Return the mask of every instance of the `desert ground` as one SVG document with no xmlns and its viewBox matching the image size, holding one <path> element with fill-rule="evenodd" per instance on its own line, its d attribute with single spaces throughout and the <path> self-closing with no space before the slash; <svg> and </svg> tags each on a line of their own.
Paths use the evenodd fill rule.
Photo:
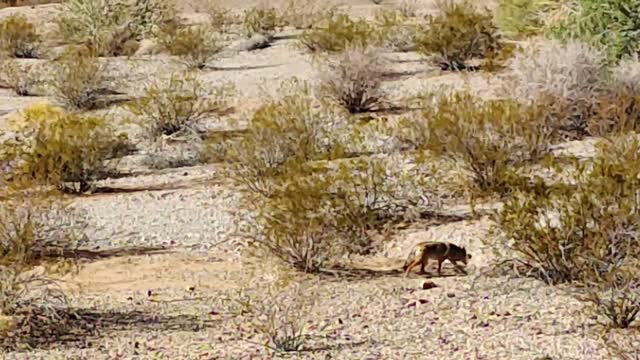
<svg viewBox="0 0 640 360">
<path fill-rule="evenodd" d="M 244 296 L 273 300 L 277 305 L 292 304 L 286 316 L 303 321 L 310 336 L 301 350 L 276 355 L 283 358 L 325 359 L 612 359 L 597 319 L 562 286 L 552 286 L 535 279 L 485 275 L 487 269 L 498 260 L 482 242 L 492 224 L 485 215 L 473 215 L 465 202 L 450 204 L 442 210 L 454 215 L 449 220 L 416 222 L 389 235 L 371 255 L 344 258 L 353 265 L 352 270 L 318 275 L 299 273 L 273 259 L 248 255 L 245 244 L 234 235 L 234 225 L 243 214 L 238 193 L 225 177 L 221 163 L 149 167 L 145 149 L 127 156 L 119 166 L 129 175 L 100 181 L 98 185 L 111 191 L 71 196 L 72 208 L 88 218 L 86 248 L 98 251 L 134 247 L 138 250 L 92 259 L 80 259 L 77 269 L 61 275 L 60 285 L 69 298 L 68 311 L 60 316 L 68 325 L 61 334 L 43 322 L 36 338 L 13 337 L 0 351 L 2 359 L 263 359 L 275 356 L 253 324 L 252 315 L 243 311 L 238 300 Z M 238 94 L 233 99 L 235 126 L 241 128 L 252 111 L 277 93 L 281 82 L 293 76 L 312 82 L 317 76 L 310 55 L 292 45 L 298 40 L 285 31 L 266 49 L 230 52 L 215 62 L 215 68 L 202 71 L 199 78 L 208 84 L 233 83 Z M 418 53 L 387 53 L 397 75 L 383 84 L 392 99 L 448 85 L 453 89 L 466 89 L 483 98 L 493 98 L 502 76 L 480 72 L 445 72 L 423 60 Z M 119 92 L 138 95 L 149 81 L 181 66 L 166 54 L 141 54 L 107 59 L 111 77 L 118 79 Z M 424 240 L 448 241 L 465 247 L 473 256 L 464 275 L 445 261 L 442 277 L 438 277 L 432 261 L 426 274 L 413 273 L 405 278 L 400 268 L 413 244 Z M 0 89 L 0 127 L 16 112 L 49 99 L 45 96 L 18 96 L 8 89 Z M 18 12 L 45 29 L 60 8 L 59 3 L 0 9 L 0 19 Z M 353 16 L 370 17 L 379 7 L 394 6 L 394 1 L 343 0 L 341 10 Z M 180 2 L 179 18 L 188 23 L 201 20 L 198 0 Z M 620 338 L 630 348 L 640 349 L 640 335 L 632 330 L 615 330 L 605 336 Z M 259 4 L 252 0 L 225 0 L 221 3 L 237 11 Z M 562 148 L 576 153 L 589 152 L 589 140 L 564 144 Z M 417 1 L 421 15 L 436 11 L 433 0 Z M 213 121 L 206 126 L 213 131 L 230 129 L 229 121 Z M 124 111 L 116 105 L 98 112 L 115 118 Z M 278 294 L 278 285 L 289 290 Z M 494 7 L 492 1 L 481 2 Z"/>
</svg>

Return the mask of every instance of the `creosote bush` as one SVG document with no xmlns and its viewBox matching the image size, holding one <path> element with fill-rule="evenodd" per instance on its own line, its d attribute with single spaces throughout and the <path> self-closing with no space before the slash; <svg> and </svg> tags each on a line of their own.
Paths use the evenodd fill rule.
<svg viewBox="0 0 640 360">
<path fill-rule="evenodd" d="M 416 38 L 416 47 L 418 51 L 428 56 L 435 55 L 435 61 L 443 70 L 467 70 L 467 63 L 470 59 L 491 57 L 501 49 L 500 38 L 496 27 L 493 23 L 492 15 L 487 11 L 482 12 L 475 10 L 473 5 L 468 1 L 457 2 L 449 0 L 443 0 L 438 3 L 441 14 L 433 16 L 427 16 L 428 24 Z"/>
<path fill-rule="evenodd" d="M 85 116 L 73 113 L 67 113 L 60 109 L 46 104 L 38 104 L 24 110 L 11 122 L 18 137 L 6 141 L 3 145 L 2 161 L 10 164 L 11 174 L 18 178 L 26 177 L 39 184 L 54 186 L 65 192 L 84 192 L 90 189 L 93 182 L 109 174 L 111 166 L 105 161 L 122 155 L 126 150 L 126 135 L 117 135 L 106 119 L 95 116 Z"/>
<path fill-rule="evenodd" d="M 57 20 L 59 34 L 66 42 L 85 45 L 94 51 L 97 55 L 108 56 L 129 55 L 135 47 L 130 44 L 140 40 L 145 36 L 155 33 L 164 24 L 173 20 L 175 13 L 174 3 L 170 0 L 65 0 L 63 13 Z"/>
<path fill-rule="evenodd" d="M 4 54 L 11 57 L 22 58 L 38 58 L 38 48 L 40 41 L 40 37 L 32 24 L 28 22 L 25 16 L 17 15 L 13 15 L 0 21 L 0 56 Z"/>
<path fill-rule="evenodd" d="M 233 94 L 233 88 L 227 85 L 210 88 L 200 81 L 194 73 L 188 72 L 184 73 L 172 73 L 168 79 L 156 81 L 148 85 L 143 96 L 129 103 L 128 107 L 138 118 L 139 124 L 146 128 L 150 137 L 155 138 L 164 135 L 169 135 L 188 130 L 194 131 L 198 122 L 208 117 L 222 115 L 230 111 L 229 99 Z"/>
<path fill-rule="evenodd" d="M 68 51 L 52 63 L 51 71 L 48 75 L 48 86 L 52 89 L 54 99 L 63 106 L 71 110 L 90 110 L 99 107 L 100 96 L 108 92 L 108 82 L 106 65 L 97 58 L 92 51 L 86 51 L 81 49 Z"/>
<path fill-rule="evenodd" d="M 473 192 L 505 194 L 510 191 L 509 185 L 514 175 L 513 171 L 518 167 L 538 160 L 545 156 L 555 131 L 553 127 L 549 126 L 545 107 L 524 105 L 510 100 L 491 100 L 485 102 L 467 93 L 455 93 L 436 98 L 435 102 L 423 111 L 423 118 L 426 123 L 425 148 L 431 151 L 437 156 L 444 156 L 460 163 L 469 174 L 471 179 L 470 187 Z"/>
<path fill-rule="evenodd" d="M 211 61 L 215 60 L 224 47 L 220 36 L 217 35 L 211 27 L 204 25 L 197 25 L 185 27 L 179 27 L 174 24 L 163 27 L 159 37 L 159 42 L 162 47 L 172 55 L 177 56 L 191 68 L 198 69 L 203 69 L 209 65 Z"/>
<path fill-rule="evenodd" d="M 304 47 L 313 52 L 339 52 L 351 47 L 365 47 L 375 44 L 375 28 L 365 20 L 355 20 L 346 15 L 339 14 L 312 27 L 303 33 L 300 40 Z"/>
<path fill-rule="evenodd" d="M 570 185 L 558 184 L 541 188 L 521 187 L 494 218 L 496 225 L 492 233 L 491 239 L 502 239 L 499 245 L 513 252 L 516 262 L 526 275 L 539 278 L 551 284 L 571 282 L 576 286 L 579 298 L 595 305 L 597 313 L 608 318 L 612 327 L 628 327 L 640 312 L 640 298 L 638 294 L 638 280 L 640 243 L 638 239 L 639 226 L 638 195 L 640 168 L 640 145 L 634 135 L 628 135 L 600 143 L 598 153 L 594 159 L 582 162 L 575 161 L 573 175 L 575 183 Z"/>
<path fill-rule="evenodd" d="M 383 78 L 389 71 L 389 64 L 383 57 L 381 50 L 372 48 L 366 49 L 357 49 L 349 49 L 333 58 L 329 58 L 320 71 L 320 92 L 331 101 L 343 107 L 351 113 L 359 113 L 382 109 L 387 105 L 386 95 L 382 89 Z"/>
<path fill-rule="evenodd" d="M 606 52 L 610 60 L 615 61 L 625 56 L 637 54 L 640 50 L 640 39 L 638 35 L 640 31 L 640 0 L 576 0 L 571 3 L 571 11 L 558 23 L 550 27 L 549 33 L 552 37 L 563 40 L 577 39 L 585 42 Z"/>
</svg>

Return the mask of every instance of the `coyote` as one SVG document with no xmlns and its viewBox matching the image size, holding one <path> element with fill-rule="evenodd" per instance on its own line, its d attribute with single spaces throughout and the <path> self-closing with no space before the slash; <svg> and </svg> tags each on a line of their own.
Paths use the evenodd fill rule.
<svg viewBox="0 0 640 360">
<path fill-rule="evenodd" d="M 425 267 L 430 259 L 436 259 L 438 262 L 438 275 L 441 276 L 441 266 L 444 260 L 448 260 L 454 264 L 459 269 L 466 273 L 467 272 L 456 263 L 460 261 L 467 265 L 467 261 L 473 257 L 469 254 L 467 254 L 466 249 L 450 243 L 426 241 L 418 243 L 414 246 L 403 267 L 406 276 L 413 268 L 419 264 L 421 264 L 421 272 L 425 273 Z"/>
</svg>

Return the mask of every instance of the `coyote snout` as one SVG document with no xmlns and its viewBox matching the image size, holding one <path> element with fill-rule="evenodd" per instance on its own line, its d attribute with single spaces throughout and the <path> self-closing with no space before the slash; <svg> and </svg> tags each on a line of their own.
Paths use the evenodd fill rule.
<svg viewBox="0 0 640 360">
<path fill-rule="evenodd" d="M 438 275 L 441 276 L 441 266 L 444 260 L 449 260 L 457 268 L 466 273 L 467 272 L 456 263 L 459 261 L 467 265 L 467 261 L 473 257 L 466 252 L 466 248 L 457 246 L 457 245 L 444 242 L 435 242 L 427 241 L 416 244 L 407 258 L 403 267 L 406 276 L 413 268 L 419 264 L 421 264 L 421 272 L 425 273 L 425 267 L 428 263 L 429 259 L 436 259 L 438 262 Z"/>
</svg>

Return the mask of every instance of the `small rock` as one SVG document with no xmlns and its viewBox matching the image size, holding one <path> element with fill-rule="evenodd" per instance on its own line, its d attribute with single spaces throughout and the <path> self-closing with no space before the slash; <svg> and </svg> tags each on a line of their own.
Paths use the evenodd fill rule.
<svg viewBox="0 0 640 360">
<path fill-rule="evenodd" d="M 424 283 L 423 281 L 422 288 L 424 290 L 426 290 L 438 287 L 436 284 L 431 281 L 425 281 Z"/>
</svg>

